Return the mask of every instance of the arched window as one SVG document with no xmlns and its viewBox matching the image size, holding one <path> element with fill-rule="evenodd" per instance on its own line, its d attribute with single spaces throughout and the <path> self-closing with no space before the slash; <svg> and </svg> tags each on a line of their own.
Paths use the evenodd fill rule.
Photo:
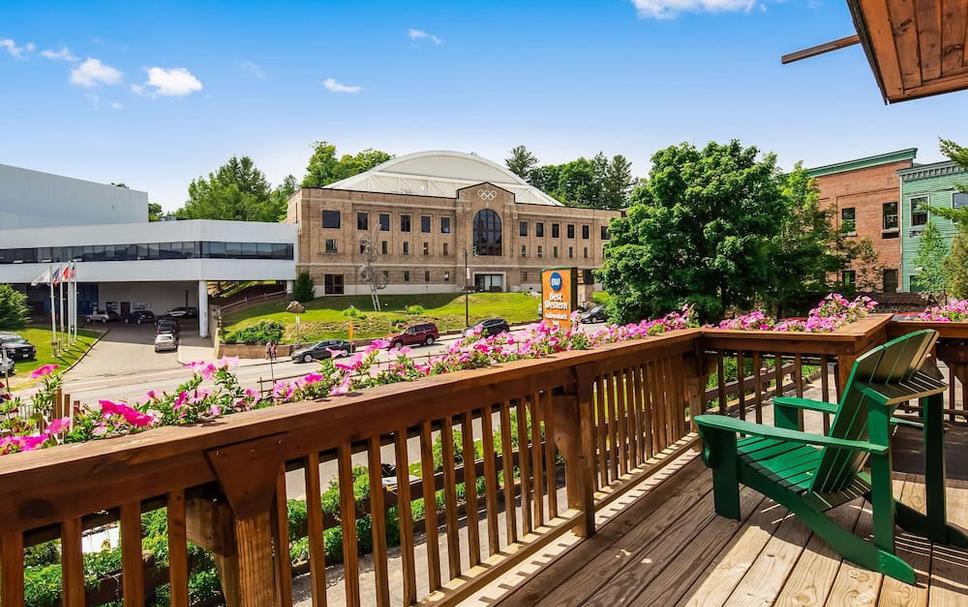
<svg viewBox="0 0 968 607">
<path fill-rule="evenodd" d="M 474 255 L 498 256 L 502 255 L 502 223 L 500 217 L 495 211 L 488 209 L 482 209 L 476 213 L 473 223 L 473 239 Z"/>
</svg>

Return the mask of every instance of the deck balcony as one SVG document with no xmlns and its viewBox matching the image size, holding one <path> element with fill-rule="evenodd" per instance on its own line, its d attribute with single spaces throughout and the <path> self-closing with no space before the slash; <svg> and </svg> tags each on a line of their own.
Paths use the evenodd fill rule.
<svg viewBox="0 0 968 607">
<path fill-rule="evenodd" d="M 54 542 L 60 557 L 55 581 L 62 605 L 217 605 L 260 607 L 284 605 L 549 605 L 968 605 L 968 553 L 899 533 L 897 549 L 918 571 L 918 584 L 908 585 L 847 563 L 781 507 L 746 488 L 741 494 L 742 521 L 720 518 L 713 511 L 711 476 L 699 457 L 700 442 L 692 418 L 709 412 L 772 423 L 771 397 L 786 392 L 834 402 L 856 357 L 870 347 L 918 326 L 876 314 L 828 335 L 688 329 L 645 339 L 388 386 L 318 402 L 302 402 L 235 415 L 205 425 L 156 429 L 143 434 L 0 457 L 0 606 L 40 605 L 25 592 L 25 547 Z M 968 470 L 964 457 L 968 433 L 968 327 L 942 326 L 936 361 L 951 386 L 945 396 L 949 520 L 968 528 Z M 895 496 L 917 509 L 924 506 L 919 433 L 900 427 L 893 439 Z M 119 528 L 120 561 L 116 571 L 96 579 L 85 573 L 85 537 Z M 870 506 L 859 500 L 839 506 L 833 514 L 845 528 L 866 536 L 871 528 Z M 201 597 L 189 583 L 207 563 L 214 563 L 220 592 Z M 163 546 L 149 540 L 142 516 L 160 513 L 168 532 Z M 830 422 L 821 414 L 806 414 L 804 427 L 821 433 Z M 916 402 L 901 411 L 915 419 Z M 320 498 L 333 479 L 339 487 Z"/>
</svg>

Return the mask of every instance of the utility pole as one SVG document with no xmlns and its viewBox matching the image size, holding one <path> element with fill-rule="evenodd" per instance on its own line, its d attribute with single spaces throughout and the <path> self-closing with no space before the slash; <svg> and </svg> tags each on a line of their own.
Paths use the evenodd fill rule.
<svg viewBox="0 0 968 607">
<path fill-rule="evenodd" d="M 468 263 L 468 252 L 465 248 L 464 253 L 465 279 L 464 291 L 465 309 L 465 328 L 469 326 L 469 291 L 470 273 Z"/>
</svg>

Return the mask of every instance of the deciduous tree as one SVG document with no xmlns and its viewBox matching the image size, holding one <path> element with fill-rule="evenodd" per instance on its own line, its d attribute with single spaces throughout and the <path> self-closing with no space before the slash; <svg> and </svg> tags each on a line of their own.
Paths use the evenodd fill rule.
<svg viewBox="0 0 968 607">
<path fill-rule="evenodd" d="M 0 283 L 0 329 L 18 329 L 24 327 L 30 318 L 30 309 L 27 302 L 27 296 L 23 293 L 15 289 L 10 284 Z"/>
<path fill-rule="evenodd" d="M 943 299 L 945 293 L 947 278 L 945 270 L 945 261 L 949 253 L 948 247 L 933 220 L 929 220 L 925 228 L 920 234 L 918 247 L 914 261 L 917 274 L 911 278 L 916 280 L 918 290 L 926 294 L 933 300 Z"/>
<path fill-rule="evenodd" d="M 265 176 L 248 156 L 238 157 L 234 156 L 206 178 L 200 177 L 192 181 L 189 186 L 189 199 L 184 206 L 176 211 L 176 216 L 183 219 L 211 219 L 276 222 L 284 215 L 285 207 L 280 207 L 279 197 L 273 197 L 270 185 Z"/>
<path fill-rule="evenodd" d="M 309 160 L 302 182 L 302 187 L 323 187 L 340 180 L 369 170 L 391 159 L 392 155 L 384 151 L 368 148 L 353 155 L 345 154 L 341 157 L 337 158 L 336 146 L 325 141 L 316 141 L 313 147 L 313 152 Z"/>
</svg>

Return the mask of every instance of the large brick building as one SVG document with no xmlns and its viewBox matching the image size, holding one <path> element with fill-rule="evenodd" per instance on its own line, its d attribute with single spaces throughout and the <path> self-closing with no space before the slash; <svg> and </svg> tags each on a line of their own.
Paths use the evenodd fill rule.
<svg viewBox="0 0 968 607">
<path fill-rule="evenodd" d="M 891 293 L 901 288 L 900 273 L 902 267 L 900 238 L 902 233 L 900 206 L 900 181 L 897 171 L 912 168 L 917 149 L 911 148 L 809 169 L 808 173 L 815 178 L 819 189 L 821 207 L 832 210 L 835 227 L 846 227 L 852 238 L 858 239 L 869 238 L 878 256 L 878 261 L 883 267 L 876 290 Z M 857 270 L 856 266 L 844 276 L 845 283 L 856 280 Z"/>
<path fill-rule="evenodd" d="M 321 188 L 303 188 L 290 198 L 286 222 L 299 224 L 297 271 L 307 271 L 315 282 L 317 294 L 368 294 L 370 285 L 361 278 L 365 239 L 370 241 L 377 256 L 371 265 L 386 285 L 385 293 L 457 292 L 468 286 L 479 290 L 540 291 L 540 269 L 551 266 L 573 266 L 579 268 L 580 282 L 592 283 L 592 271 L 602 264 L 608 221 L 620 212 L 566 207 L 500 165 L 477 156 L 458 152 L 432 151 L 401 156 L 361 174 Z"/>
</svg>

